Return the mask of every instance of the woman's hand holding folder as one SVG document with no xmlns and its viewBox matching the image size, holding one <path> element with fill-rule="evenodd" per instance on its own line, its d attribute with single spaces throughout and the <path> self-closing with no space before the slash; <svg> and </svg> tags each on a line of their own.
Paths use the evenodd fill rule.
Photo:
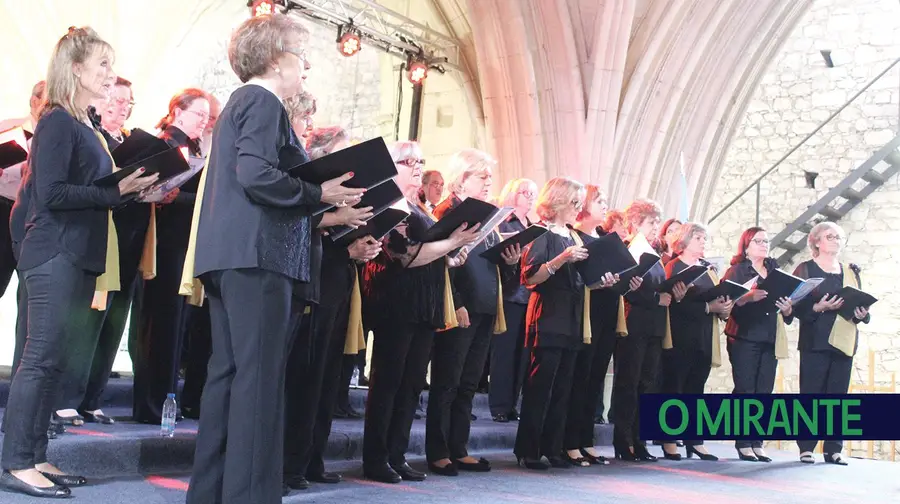
<svg viewBox="0 0 900 504">
<path fill-rule="evenodd" d="M 341 184 L 354 176 L 353 171 L 337 178 L 326 181 L 321 186 L 322 194 L 320 200 L 323 203 L 340 207 L 352 206 L 359 202 L 366 190 L 362 189 L 346 187 Z"/>
<path fill-rule="evenodd" d="M 145 170 L 144 168 L 140 168 L 124 178 L 118 183 L 118 188 L 121 195 L 125 195 L 139 192 L 149 187 L 158 180 L 159 174 L 155 173 L 149 176 L 144 177 Z"/>
</svg>

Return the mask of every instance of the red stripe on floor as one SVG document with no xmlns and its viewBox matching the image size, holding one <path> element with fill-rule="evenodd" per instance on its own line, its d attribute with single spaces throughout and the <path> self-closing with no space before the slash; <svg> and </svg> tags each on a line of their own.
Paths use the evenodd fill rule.
<svg viewBox="0 0 900 504">
<path fill-rule="evenodd" d="M 187 491 L 189 486 L 187 482 L 176 479 L 157 476 L 148 476 L 145 480 L 149 483 L 164 488 L 174 490 Z"/>
<path fill-rule="evenodd" d="M 80 435 L 84 435 L 96 437 L 116 437 L 111 434 L 104 432 L 96 431 L 82 428 L 68 427 L 66 430 L 67 433 L 71 433 Z"/>
<path fill-rule="evenodd" d="M 670 484 L 658 485 L 617 478 L 600 478 L 599 482 L 584 483 L 576 480 L 569 480 L 569 482 L 578 484 L 578 486 L 595 489 L 599 492 L 605 492 L 639 497 L 646 502 L 671 502 L 675 503 L 696 502 L 706 502 L 713 501 L 717 504 L 759 504 L 759 499 L 750 497 L 745 498 L 727 493 L 713 493 L 706 491 L 699 491 L 685 490 L 674 487 Z"/>
</svg>

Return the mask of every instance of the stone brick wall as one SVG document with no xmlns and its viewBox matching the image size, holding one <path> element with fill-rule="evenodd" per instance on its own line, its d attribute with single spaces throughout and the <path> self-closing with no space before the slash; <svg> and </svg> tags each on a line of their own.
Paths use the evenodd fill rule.
<svg viewBox="0 0 900 504">
<path fill-rule="evenodd" d="M 729 150 L 725 173 L 717 182 L 712 212 L 718 211 L 769 168 L 900 55 L 900 5 L 890 0 L 817 0 L 768 69 Z M 900 68 L 892 69 L 761 182 L 759 223 L 774 235 L 897 134 L 900 111 Z M 853 382 L 869 384 L 869 350 L 875 352 L 875 384 L 888 386 L 894 373 L 900 373 L 900 265 L 900 181 L 896 176 L 837 223 L 848 233 L 842 260 L 861 265 L 864 288 L 880 299 L 872 311 L 872 324 L 861 326 L 861 346 L 854 363 Z M 742 230 L 755 224 L 756 193 L 753 189 L 711 224 L 711 255 L 732 256 Z M 784 392 L 798 392 L 799 357 L 796 348 L 797 326 L 790 328 L 791 358 L 778 364 Z M 733 387 L 727 357 L 722 368 L 712 371 L 707 388 L 713 392 L 730 392 Z M 827 69 L 819 50 L 831 49 L 835 67 Z M 803 171 L 819 173 L 814 189 L 807 187 Z M 796 256 L 795 263 L 781 267 L 790 272 L 798 262 L 809 259 L 808 252 Z M 876 455 L 887 456 L 887 444 L 876 450 Z"/>
</svg>

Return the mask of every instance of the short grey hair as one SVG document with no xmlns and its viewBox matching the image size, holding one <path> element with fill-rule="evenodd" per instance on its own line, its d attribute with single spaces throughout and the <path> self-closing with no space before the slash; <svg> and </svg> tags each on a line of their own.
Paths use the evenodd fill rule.
<svg viewBox="0 0 900 504">
<path fill-rule="evenodd" d="M 452 156 L 448 164 L 449 181 L 447 184 L 448 191 L 452 194 L 458 194 L 462 189 L 462 185 L 468 177 L 478 174 L 490 174 L 492 169 L 496 166 L 497 162 L 490 154 L 476 149 L 463 149 Z"/>
<path fill-rule="evenodd" d="M 417 142 L 409 141 L 401 141 L 393 144 L 389 147 L 390 154 L 395 164 L 413 157 L 421 159 L 422 155 L 421 148 Z"/>
<path fill-rule="evenodd" d="M 243 22 L 232 34 L 228 48 L 228 57 L 232 69 L 243 84 L 253 78 L 264 75 L 276 62 L 282 54 L 289 52 L 300 55 L 309 36 L 309 31 L 292 16 L 281 14 L 271 14 L 253 17 Z"/>
<path fill-rule="evenodd" d="M 807 245 L 812 257 L 817 257 L 819 254 L 819 244 L 824 234 L 830 230 L 835 232 L 843 239 L 845 236 L 843 229 L 834 222 L 825 221 L 817 224 L 812 228 L 807 238 Z"/>
<path fill-rule="evenodd" d="M 683 224 L 673 245 L 673 253 L 680 254 L 687 248 L 687 246 L 694 237 L 701 234 L 708 236 L 707 228 L 702 224 L 691 222 Z"/>
<path fill-rule="evenodd" d="M 556 177 L 547 182 L 541 190 L 536 203 L 536 212 L 541 219 L 546 222 L 555 219 L 560 210 L 572 204 L 575 199 L 583 200 L 586 192 L 583 184 L 569 177 Z"/>
</svg>

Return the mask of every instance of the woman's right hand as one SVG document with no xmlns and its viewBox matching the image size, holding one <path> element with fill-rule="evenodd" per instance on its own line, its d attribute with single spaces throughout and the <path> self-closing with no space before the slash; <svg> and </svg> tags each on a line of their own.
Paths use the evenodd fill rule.
<svg viewBox="0 0 900 504">
<path fill-rule="evenodd" d="M 347 187 L 341 185 L 355 175 L 351 172 L 337 178 L 326 181 L 321 186 L 322 194 L 320 200 L 323 203 L 340 207 L 352 206 L 359 202 L 362 196 L 367 190 Z"/>
<path fill-rule="evenodd" d="M 708 303 L 710 313 L 720 314 L 727 313 L 731 308 L 733 304 L 732 301 L 724 297 L 720 297 L 713 301 Z"/>
<path fill-rule="evenodd" d="M 139 192 L 149 187 L 157 181 L 159 176 L 157 172 L 149 176 L 143 176 L 145 172 L 145 168 L 140 168 L 124 178 L 118 183 L 118 188 L 121 196 Z"/>
<path fill-rule="evenodd" d="M 455 248 L 457 248 L 472 244 L 477 240 L 479 233 L 480 223 L 470 228 L 465 222 L 450 235 L 450 240 L 454 242 Z"/>
<path fill-rule="evenodd" d="M 838 310 L 844 304 L 844 300 L 836 295 L 830 296 L 826 294 L 821 300 L 813 305 L 813 311 L 819 313 L 829 311 Z"/>
<path fill-rule="evenodd" d="M 367 262 L 377 257 L 381 250 L 381 243 L 375 240 L 370 235 L 356 240 L 348 246 L 348 253 L 351 259 L 363 262 Z"/>
<path fill-rule="evenodd" d="M 558 256 L 560 261 L 564 263 L 573 263 L 587 259 L 589 254 L 587 250 L 584 246 L 574 245 L 567 248 Z"/>
<path fill-rule="evenodd" d="M 345 207 L 340 207 L 334 212 L 339 224 L 349 226 L 355 229 L 366 225 L 366 221 L 373 217 L 372 206 L 359 208 L 350 206 Z"/>
</svg>

